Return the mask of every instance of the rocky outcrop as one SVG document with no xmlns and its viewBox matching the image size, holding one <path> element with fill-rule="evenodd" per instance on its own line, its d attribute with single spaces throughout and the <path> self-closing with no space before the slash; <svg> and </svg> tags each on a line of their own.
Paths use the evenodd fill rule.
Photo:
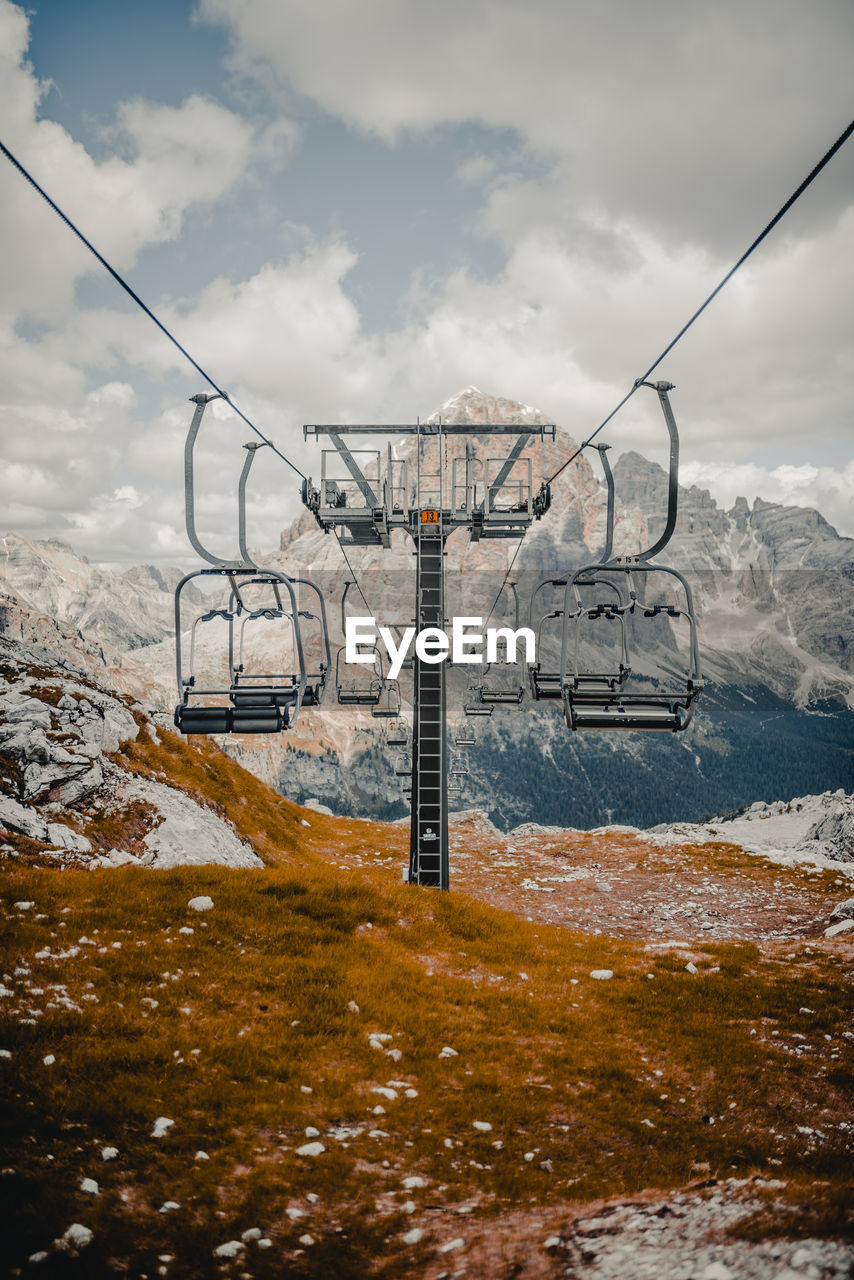
<svg viewBox="0 0 854 1280">
<path fill-rule="evenodd" d="M 0 645 L 0 856 L 17 851 L 90 866 L 135 864 L 156 867 L 217 863 L 239 867 L 261 866 L 261 861 L 218 814 L 164 782 L 140 778 L 125 771 L 113 757 L 123 742 L 136 739 L 141 731 L 157 736 L 151 708 L 95 683 L 84 670 L 72 668 L 66 654 L 60 661 L 45 648 L 31 649 L 6 637 Z"/>
<path fill-rule="evenodd" d="M 834 861 L 854 862 L 854 796 L 835 792 L 834 801 L 827 810 L 809 829 L 797 848 L 807 853 L 819 850 Z"/>
</svg>

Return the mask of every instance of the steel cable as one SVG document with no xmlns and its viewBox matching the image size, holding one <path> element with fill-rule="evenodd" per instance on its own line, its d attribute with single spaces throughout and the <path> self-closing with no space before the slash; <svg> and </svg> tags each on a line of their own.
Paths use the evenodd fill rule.
<svg viewBox="0 0 854 1280">
<path fill-rule="evenodd" d="M 298 475 L 305 481 L 306 476 L 238 407 L 207 372 L 199 364 L 116 270 L 111 265 L 47 193 L 0 139 L 0 149 L 11 163 L 42 197 L 50 207 L 93 255 L 121 287 L 155 324 L 213 389 L 223 398 L 254 433 Z"/>
</svg>

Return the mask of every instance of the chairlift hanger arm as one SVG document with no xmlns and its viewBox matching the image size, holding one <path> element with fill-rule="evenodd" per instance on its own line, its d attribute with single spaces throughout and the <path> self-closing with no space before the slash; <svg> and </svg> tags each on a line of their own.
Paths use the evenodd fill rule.
<svg viewBox="0 0 854 1280">
<path fill-rule="evenodd" d="M 256 454 L 259 449 L 265 447 L 263 442 L 248 442 L 243 446 L 247 453 L 241 473 L 238 485 L 238 542 L 241 555 L 247 565 L 254 565 L 247 548 L 246 531 L 246 487 L 249 474 Z"/>
<path fill-rule="evenodd" d="M 185 443 L 184 458 L 185 516 L 187 536 L 192 546 L 202 559 L 218 568 L 239 567 L 240 561 L 226 561 L 208 551 L 199 539 L 196 528 L 194 502 L 194 451 L 206 407 L 210 401 L 225 397 L 223 393 L 200 393 L 190 398 L 196 406 Z"/>
<path fill-rule="evenodd" d="M 615 490 L 613 474 L 607 455 L 607 451 L 612 446 L 603 443 L 594 446 L 599 454 L 605 477 L 607 492 L 606 543 L 599 560 L 603 563 L 607 562 L 612 556 L 615 512 Z"/>
<path fill-rule="evenodd" d="M 665 381 L 643 382 L 638 384 L 656 390 L 668 430 L 670 445 L 669 457 L 668 506 L 666 525 L 658 540 L 638 557 L 640 561 L 648 561 L 665 547 L 670 540 L 676 525 L 678 505 L 679 436 L 677 426 L 668 395 L 669 390 L 675 389 L 675 384 Z"/>
</svg>

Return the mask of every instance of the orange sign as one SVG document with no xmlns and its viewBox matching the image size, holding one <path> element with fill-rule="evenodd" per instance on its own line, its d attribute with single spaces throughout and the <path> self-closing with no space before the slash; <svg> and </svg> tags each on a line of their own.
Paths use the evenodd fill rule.
<svg viewBox="0 0 854 1280">
<path fill-rule="evenodd" d="M 421 513 L 421 523 L 436 524 L 439 522 L 439 511 L 434 509 L 424 509 Z"/>
</svg>

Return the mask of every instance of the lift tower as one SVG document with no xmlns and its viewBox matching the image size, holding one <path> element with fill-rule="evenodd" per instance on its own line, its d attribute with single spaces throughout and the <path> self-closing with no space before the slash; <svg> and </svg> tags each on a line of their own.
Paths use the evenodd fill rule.
<svg viewBox="0 0 854 1280">
<path fill-rule="evenodd" d="M 545 484 L 534 494 L 531 456 L 524 453 L 532 439 L 555 438 L 555 425 L 479 424 L 446 424 L 437 422 L 398 425 L 305 425 L 305 439 L 327 437 L 333 446 L 322 451 L 320 488 L 309 480 L 303 483 L 302 499 L 326 533 L 334 529 L 343 547 L 389 546 L 392 530 L 404 530 L 413 538 L 416 560 L 414 621 L 417 629 L 445 628 L 445 543 L 456 529 L 468 529 L 471 540 L 523 537 L 528 527 L 548 510 L 551 494 Z M 409 882 L 449 888 L 446 713 L 446 662 L 425 663 L 415 654 L 413 678 L 413 729 Z M 348 447 L 344 437 L 416 437 L 414 469 L 410 459 L 394 457 L 390 443 L 386 449 Z M 476 438 L 515 436 L 509 451 L 498 457 L 478 457 Z M 448 440 L 465 437 L 465 456 L 453 456 L 448 474 Z"/>
</svg>

